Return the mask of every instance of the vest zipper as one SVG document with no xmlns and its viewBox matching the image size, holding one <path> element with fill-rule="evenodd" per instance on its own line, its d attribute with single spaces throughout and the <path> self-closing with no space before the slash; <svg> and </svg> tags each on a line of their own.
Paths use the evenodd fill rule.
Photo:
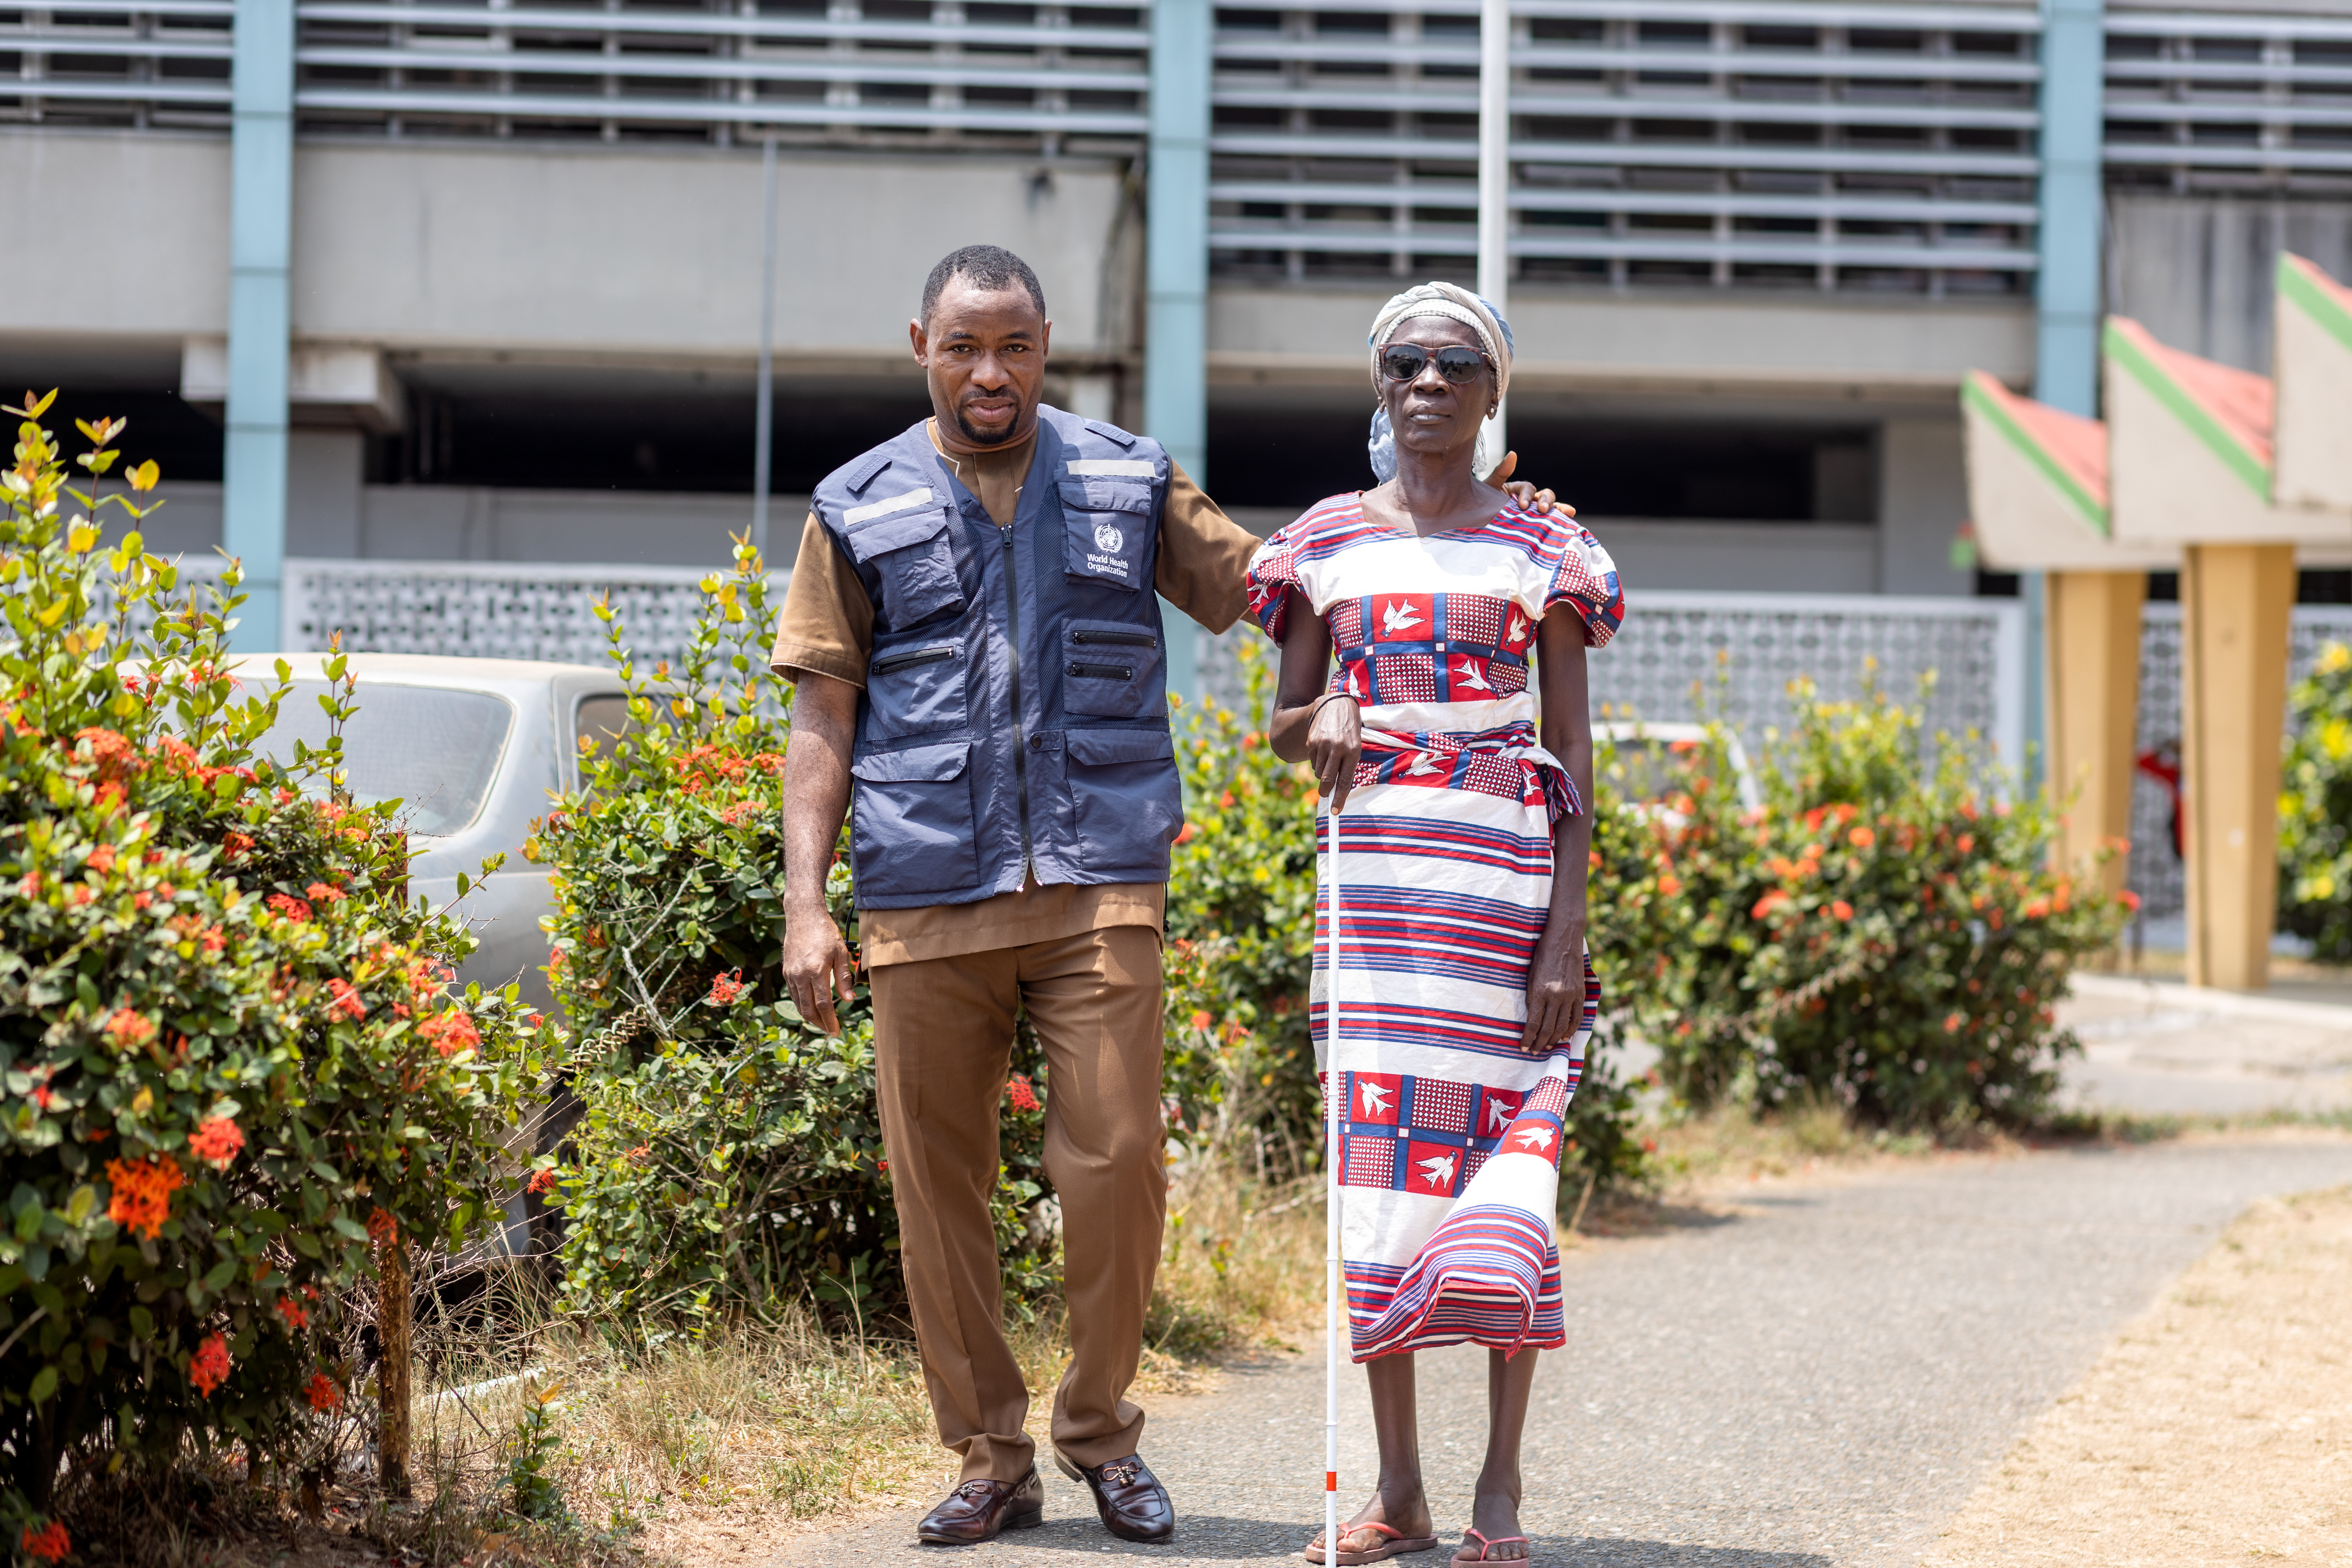
<svg viewBox="0 0 2352 1568">
<path fill-rule="evenodd" d="M 1026 758 L 1029 742 L 1022 704 L 1020 637 L 1014 530 L 1008 526 L 1000 526 L 1008 603 L 1010 695 L 1016 725 L 1016 748 L 1014 757 L 1017 812 L 1020 825 L 1024 868 L 1022 885 L 1025 888 L 1034 877 L 1034 853 L 1028 808 Z"/>
<path fill-rule="evenodd" d="M 887 673 L 912 666 L 955 658 L 956 650 L 953 647 L 939 647 L 893 654 L 877 661 L 873 667 L 875 673 Z"/>
<path fill-rule="evenodd" d="M 1123 680 L 1131 679 L 1135 673 L 1131 667 L 1116 666 L 1072 661 L 1067 668 L 1067 673 L 1074 677 L 1108 679 Z"/>
<path fill-rule="evenodd" d="M 1097 643 L 1107 643 L 1145 646 L 1156 646 L 1157 638 L 1150 632 L 1090 628 L 1072 630 L 1071 640 L 1077 644 Z"/>
</svg>

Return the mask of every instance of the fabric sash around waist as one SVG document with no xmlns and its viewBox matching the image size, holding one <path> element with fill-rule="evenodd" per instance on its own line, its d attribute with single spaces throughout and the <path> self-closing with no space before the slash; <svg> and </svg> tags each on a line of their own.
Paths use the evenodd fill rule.
<svg viewBox="0 0 2352 1568">
<path fill-rule="evenodd" d="M 1586 808 L 1566 768 L 1537 742 L 1533 725 L 1522 721 L 1494 730 L 1464 734 L 1440 731 L 1397 733 L 1364 726 L 1356 787 L 1374 784 L 1465 790 L 1545 806 L 1549 823 L 1582 814 Z"/>
</svg>

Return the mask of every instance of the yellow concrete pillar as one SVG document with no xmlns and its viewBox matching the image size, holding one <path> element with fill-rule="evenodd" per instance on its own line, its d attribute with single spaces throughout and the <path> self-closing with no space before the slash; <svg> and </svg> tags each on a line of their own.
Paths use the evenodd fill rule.
<svg viewBox="0 0 2352 1568">
<path fill-rule="evenodd" d="M 2053 804 L 2062 813 L 2054 855 L 2060 869 L 2083 874 L 2105 843 L 2128 839 L 2135 765 L 2145 575 L 2144 572 L 2053 571 L 2047 575 L 2045 605 L 2049 784 Z M 2098 886 L 2110 895 L 2123 887 L 2127 858 L 2118 853 L 2099 872 Z"/>
<path fill-rule="evenodd" d="M 2277 867 L 2276 801 L 2279 786 L 2291 613 L 2295 586 L 2294 548 L 2287 544 L 2189 544 L 2184 552 L 2179 594 L 2183 608 L 2184 831 L 2187 865 L 2188 976 L 2191 984 L 2258 991 L 2267 984 L 2269 950 L 2275 917 Z"/>
</svg>

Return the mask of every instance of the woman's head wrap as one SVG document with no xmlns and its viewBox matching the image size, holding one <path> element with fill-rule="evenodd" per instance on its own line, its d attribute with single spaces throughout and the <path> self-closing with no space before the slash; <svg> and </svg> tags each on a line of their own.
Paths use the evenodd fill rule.
<svg viewBox="0 0 2352 1568">
<path fill-rule="evenodd" d="M 1471 291 L 1446 282 L 1432 281 L 1393 296 L 1378 313 L 1367 341 L 1371 353 L 1370 374 L 1376 392 L 1382 388 L 1384 379 L 1380 365 L 1381 353 L 1404 321 L 1433 316 L 1455 321 L 1473 329 L 1495 370 L 1496 400 L 1507 392 L 1514 346 L 1508 323 L 1490 302 Z M 1397 469 L 1394 437 L 1383 400 L 1372 416 L 1368 449 L 1374 472 L 1383 484 L 1394 477 Z M 1483 433 L 1474 464 L 1482 477 L 1500 457 L 1486 453 Z"/>
</svg>

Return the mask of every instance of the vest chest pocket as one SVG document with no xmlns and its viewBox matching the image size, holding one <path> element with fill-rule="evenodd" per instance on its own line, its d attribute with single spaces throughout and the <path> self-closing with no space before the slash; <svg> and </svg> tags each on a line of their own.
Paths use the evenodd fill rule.
<svg viewBox="0 0 2352 1568">
<path fill-rule="evenodd" d="M 964 728 L 967 717 L 967 677 L 961 639 L 927 641 L 897 647 L 877 654 L 869 667 L 866 694 L 875 733 L 884 736 L 909 735 L 931 730 Z"/>
<path fill-rule="evenodd" d="M 932 507 L 850 526 L 845 538 L 857 563 L 874 567 L 881 579 L 883 617 L 893 627 L 905 627 L 963 607 L 966 600 L 958 574 L 953 542 L 948 531 L 950 514 L 944 508 Z"/>
<path fill-rule="evenodd" d="M 1092 477 L 1066 477 L 1058 481 L 1060 504 L 1066 525 L 1066 575 L 1133 590 L 1149 585 L 1148 558 L 1152 520 L 1152 492 L 1149 480 Z"/>
<path fill-rule="evenodd" d="M 856 889 L 860 898 L 952 893 L 978 881 L 975 816 L 969 766 L 970 742 L 957 741 L 872 754 L 853 762 L 852 858 Z"/>
<path fill-rule="evenodd" d="M 1068 713 L 1122 718 L 1143 717 L 1151 694 L 1160 687 L 1154 677 L 1160 658 L 1159 637 L 1148 627 L 1113 622 L 1078 622 L 1066 626 L 1063 633 L 1063 707 Z"/>
</svg>

